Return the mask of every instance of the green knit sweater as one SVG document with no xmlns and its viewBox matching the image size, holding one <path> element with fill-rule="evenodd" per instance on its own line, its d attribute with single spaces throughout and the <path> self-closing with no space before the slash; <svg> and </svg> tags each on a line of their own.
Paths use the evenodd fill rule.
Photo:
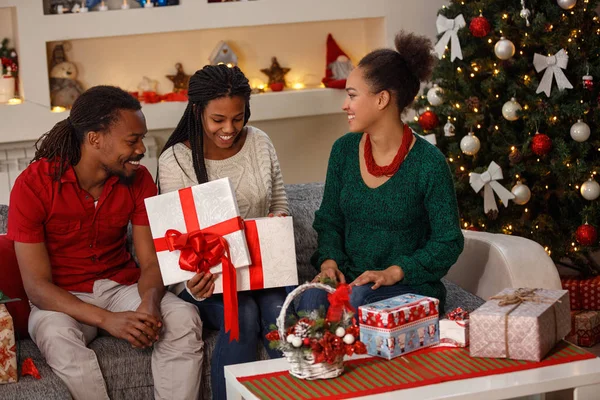
<svg viewBox="0 0 600 400">
<path fill-rule="evenodd" d="M 312 258 L 313 265 L 319 270 L 321 263 L 328 259 L 335 260 L 348 281 L 353 280 L 366 270 L 383 270 L 393 265 L 400 266 L 404 272 L 403 284 L 413 287 L 415 293 L 438 298 L 442 311 L 445 300 L 445 289 L 440 280 L 455 262 L 463 249 L 464 239 L 460 228 L 457 203 L 451 172 L 442 153 L 427 141 L 417 136 L 416 142 L 398 171 L 386 182 L 374 190 L 365 184 L 360 172 L 359 155 L 359 145 L 362 134 L 349 132 L 334 143 L 330 156 L 323 199 L 320 208 L 316 213 L 313 226 L 318 234 L 318 248 Z"/>
</svg>

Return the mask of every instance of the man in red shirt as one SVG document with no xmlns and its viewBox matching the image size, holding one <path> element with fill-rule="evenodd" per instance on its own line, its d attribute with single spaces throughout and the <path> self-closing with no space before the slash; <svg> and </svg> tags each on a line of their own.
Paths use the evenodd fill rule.
<svg viewBox="0 0 600 400">
<path fill-rule="evenodd" d="M 13 240 L 25 289 L 32 304 L 29 326 L 30 335 L 56 374 L 63 379 L 75 399 L 108 399 L 108 393 L 95 353 L 87 347 L 101 329 L 137 348 L 153 347 L 152 363 L 155 397 L 159 399 L 196 399 L 199 395 L 203 349 L 201 321 L 194 306 L 181 300 L 171 293 L 165 293 L 146 213 L 144 198 L 156 195 L 157 190 L 150 173 L 139 163 L 146 150 L 142 141 L 147 131 L 140 103 L 123 90 L 108 86 L 99 86 L 88 90 L 76 100 L 68 118 L 58 123 L 42 137 L 31 165 L 18 177 L 12 190 L 8 220 L 8 237 Z M 126 248 L 127 225 L 132 222 L 133 244 L 140 268 Z"/>
</svg>

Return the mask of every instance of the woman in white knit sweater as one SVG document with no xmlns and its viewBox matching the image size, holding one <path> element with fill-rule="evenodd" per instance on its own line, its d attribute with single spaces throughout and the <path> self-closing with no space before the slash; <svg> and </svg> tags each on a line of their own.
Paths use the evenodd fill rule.
<svg viewBox="0 0 600 400">
<path fill-rule="evenodd" d="M 247 79 L 238 67 L 217 66 L 204 66 L 191 77 L 188 90 L 189 103 L 179 124 L 167 142 L 159 159 L 158 181 L 160 191 L 164 193 L 216 179 L 228 177 L 232 182 L 242 218 L 254 218 L 290 214 L 279 164 L 274 147 L 268 136 L 259 129 L 246 125 L 250 115 L 249 101 L 251 90 Z M 200 273 L 188 281 L 171 288 L 181 298 L 198 306 L 203 323 L 208 327 L 220 331 L 211 361 L 211 378 L 213 399 L 226 399 L 224 365 L 255 361 L 259 337 L 263 340 L 271 357 L 281 356 L 276 350 L 269 349 L 268 343 L 264 337 L 275 320 L 286 297 L 285 288 L 268 289 L 238 293 L 240 340 L 230 342 L 228 333 L 224 331 L 224 308 L 222 295 L 213 295 L 215 276 L 209 273 Z"/>
</svg>

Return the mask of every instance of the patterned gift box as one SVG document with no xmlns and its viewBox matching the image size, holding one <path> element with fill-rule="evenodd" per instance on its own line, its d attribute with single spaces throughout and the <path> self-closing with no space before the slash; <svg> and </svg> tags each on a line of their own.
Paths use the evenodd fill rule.
<svg viewBox="0 0 600 400">
<path fill-rule="evenodd" d="M 561 278 L 561 284 L 563 289 L 569 291 L 570 306 L 571 310 L 582 310 L 581 291 L 580 284 L 581 280 L 576 278 Z"/>
<path fill-rule="evenodd" d="M 579 309 L 586 310 L 595 311 L 600 310 L 600 276 L 580 280 L 581 306 Z"/>
<path fill-rule="evenodd" d="M 0 384 L 11 383 L 17 382 L 18 377 L 17 372 L 16 347 L 13 322 L 12 318 L 4 304 L 0 304 Z"/>
<path fill-rule="evenodd" d="M 567 337 L 566 340 L 577 345 L 585 347 L 591 347 L 600 342 L 600 311 L 575 311 L 571 313 L 571 331 Z"/>
<path fill-rule="evenodd" d="M 268 288 L 289 286 L 298 284 L 298 274 L 296 258 L 293 223 L 293 217 L 276 217 L 270 218 L 246 219 L 244 223 L 246 239 L 252 263 L 250 266 L 236 269 L 237 273 L 237 287 L 238 291 L 263 289 Z M 215 282 L 215 293 L 222 293 L 222 280 L 220 275 Z"/>
<path fill-rule="evenodd" d="M 447 319 L 446 318 L 439 321 L 440 337 L 440 347 L 467 347 L 469 344 L 469 319 L 460 321 Z"/>
<path fill-rule="evenodd" d="M 506 289 L 494 296 L 502 298 L 489 300 L 470 315 L 470 355 L 476 357 L 507 358 L 522 360 L 540 361 L 556 344 L 568 334 L 571 329 L 569 302 L 569 296 L 567 290 L 527 289 Z M 504 300 L 513 302 L 516 298 L 517 303 L 502 305 Z"/>
<path fill-rule="evenodd" d="M 189 280 L 197 273 L 195 268 L 184 269 L 186 255 L 198 261 L 195 257 L 200 252 L 200 258 L 213 256 L 211 248 L 206 246 L 206 242 L 219 245 L 218 237 L 224 238 L 229 248 L 231 262 L 235 268 L 249 266 L 251 262 L 243 228 L 243 221 L 240 216 L 233 189 L 228 177 L 146 199 L 145 202 L 164 285 L 169 285 Z M 218 262 L 210 268 L 211 273 L 222 273 L 222 263 Z"/>
<path fill-rule="evenodd" d="M 368 354 L 389 359 L 406 354 L 419 349 L 439 344 L 439 299 L 413 294 L 406 294 L 359 307 L 360 339 L 366 346 Z"/>
</svg>

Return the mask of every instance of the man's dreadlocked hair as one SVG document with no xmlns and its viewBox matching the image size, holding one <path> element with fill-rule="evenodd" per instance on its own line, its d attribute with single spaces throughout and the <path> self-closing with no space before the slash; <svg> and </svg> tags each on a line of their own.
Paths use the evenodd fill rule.
<svg viewBox="0 0 600 400">
<path fill-rule="evenodd" d="M 198 71 L 190 78 L 188 94 L 189 102 L 183 116 L 178 125 L 166 143 L 162 151 L 163 152 L 176 144 L 189 140 L 191 145 L 193 164 L 198 183 L 204 183 L 208 181 L 208 177 L 204 157 L 203 145 L 204 139 L 204 131 L 200 117 L 209 102 L 218 98 L 239 96 L 245 100 L 245 107 L 244 126 L 248 122 L 250 115 L 250 98 L 251 90 L 248 80 L 237 66 L 232 68 L 222 65 L 208 65 Z"/>
<path fill-rule="evenodd" d="M 86 91 L 77 98 L 73 105 L 68 118 L 59 122 L 48 132 L 38 139 L 36 143 L 36 152 L 32 162 L 44 159 L 54 163 L 53 172 L 53 179 L 59 181 L 66 169 L 79 163 L 81 156 L 81 148 L 87 133 L 91 131 L 106 132 L 115 121 L 119 120 L 119 110 L 128 110 L 137 111 L 141 109 L 140 102 L 125 91 L 119 88 L 111 86 L 96 86 Z"/>
</svg>

